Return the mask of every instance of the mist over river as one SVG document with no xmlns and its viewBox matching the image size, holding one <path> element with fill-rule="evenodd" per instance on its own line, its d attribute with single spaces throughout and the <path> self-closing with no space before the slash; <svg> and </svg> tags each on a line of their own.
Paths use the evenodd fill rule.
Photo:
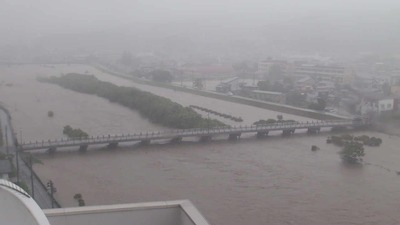
<svg viewBox="0 0 400 225">
<path fill-rule="evenodd" d="M 197 206 L 211 224 L 220 225 L 301 224 L 400 224 L 400 177 L 396 173 L 400 168 L 400 137 L 374 132 L 361 132 L 384 139 L 381 147 L 365 147 L 364 165 L 350 167 L 343 164 L 337 153 L 341 148 L 325 143 L 330 132 L 324 132 L 317 135 L 297 134 L 285 138 L 276 133 L 262 141 L 250 136 L 235 142 L 222 139 L 204 144 L 191 139 L 180 144 L 156 144 L 143 147 L 125 147 L 112 150 L 101 149 L 89 151 L 83 154 L 76 151 L 68 152 L 58 152 L 53 155 L 37 154 L 44 164 L 35 164 L 34 169 L 45 182 L 51 178 L 57 189 L 56 197 L 63 207 L 78 206 L 72 195 L 81 193 L 87 205 L 189 199 Z M 210 118 L 220 119 L 229 125 L 248 125 L 260 119 L 276 118 L 279 113 L 285 118 L 304 121 L 309 119 L 253 107 L 135 83 L 106 74 L 86 65 L 25 65 L 21 66 L 0 66 L 0 102 L 9 109 L 17 135 L 25 141 L 45 140 L 63 137 L 62 128 L 66 125 L 82 129 L 91 135 L 106 135 L 170 129 L 151 123 L 136 112 L 93 95 L 81 94 L 54 85 L 35 81 L 38 76 L 57 76 L 71 72 L 93 74 L 99 79 L 123 86 L 133 86 L 170 99 L 185 106 L 196 105 L 243 118 L 242 123 L 225 120 L 210 114 Z M 311 152 L 311 145 L 319 145 L 320 151 Z M 55 111 L 53 119 L 46 116 L 49 110 Z"/>
</svg>

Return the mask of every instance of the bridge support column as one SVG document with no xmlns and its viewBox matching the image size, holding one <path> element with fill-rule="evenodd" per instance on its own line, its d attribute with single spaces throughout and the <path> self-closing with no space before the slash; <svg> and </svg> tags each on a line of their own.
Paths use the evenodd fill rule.
<svg viewBox="0 0 400 225">
<path fill-rule="evenodd" d="M 231 133 L 233 134 L 229 134 L 229 140 L 236 140 L 240 139 L 241 133 Z"/>
<path fill-rule="evenodd" d="M 182 141 L 182 137 L 174 137 L 176 138 L 172 138 L 170 142 L 173 143 L 180 143 Z"/>
<path fill-rule="evenodd" d="M 257 132 L 257 138 L 264 138 L 268 136 L 269 131 L 261 131 Z"/>
<path fill-rule="evenodd" d="M 50 154 L 52 154 L 56 152 L 56 147 L 52 147 L 50 148 L 46 151 Z"/>
<path fill-rule="evenodd" d="M 200 142 L 207 142 L 211 140 L 212 139 L 211 136 L 201 136 L 200 138 Z"/>
<path fill-rule="evenodd" d="M 149 145 L 150 144 L 150 140 L 143 140 L 139 143 L 141 143 L 141 145 Z"/>
<path fill-rule="evenodd" d="M 333 132 L 339 132 L 347 130 L 347 128 L 343 126 L 336 126 L 338 127 L 334 127 L 330 130 Z"/>
<path fill-rule="evenodd" d="M 283 129 L 282 135 L 284 136 L 288 136 L 292 135 L 295 131 L 295 129 L 285 129 L 284 131 Z"/>
<path fill-rule="evenodd" d="M 118 142 L 112 142 L 108 144 L 107 148 L 109 149 L 113 149 L 117 147 L 118 147 Z"/>
<path fill-rule="evenodd" d="M 82 152 L 86 152 L 88 147 L 88 145 L 82 145 L 79 147 L 79 151 Z"/>
<path fill-rule="evenodd" d="M 307 133 L 310 134 L 315 134 L 320 132 L 320 128 L 308 128 Z"/>
</svg>

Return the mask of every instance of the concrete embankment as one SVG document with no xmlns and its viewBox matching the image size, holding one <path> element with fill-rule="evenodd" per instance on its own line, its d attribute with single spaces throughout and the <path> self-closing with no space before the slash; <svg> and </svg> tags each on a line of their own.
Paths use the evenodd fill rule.
<svg viewBox="0 0 400 225">
<path fill-rule="evenodd" d="M 300 116 L 321 120 L 334 119 L 348 119 L 348 118 L 335 115 L 331 114 L 327 114 L 312 110 L 290 106 L 288 105 L 278 104 L 270 102 L 260 101 L 252 99 L 242 97 L 234 96 L 230 96 L 214 92 L 197 90 L 179 86 L 172 85 L 164 83 L 155 82 L 138 78 L 121 73 L 110 70 L 99 64 L 94 64 L 93 67 L 103 72 L 126 79 L 142 84 L 165 88 L 172 89 L 178 91 L 189 93 L 206 97 L 247 105 L 279 112 Z"/>
<path fill-rule="evenodd" d="M 60 206 L 56 199 L 49 194 L 46 186 L 39 177 L 34 170 L 32 170 L 29 164 L 25 158 L 20 155 L 22 154 L 17 154 L 17 149 L 16 145 L 17 143 L 17 139 L 11 121 L 11 116 L 8 110 L 4 106 L 0 105 L 0 123 L 2 127 L 6 127 L 9 129 L 5 138 L 7 138 L 8 142 L 6 147 L 14 157 L 13 158 L 13 163 L 16 167 L 18 164 L 17 174 L 15 179 L 18 179 L 26 184 L 28 188 L 31 192 L 31 196 L 34 198 L 41 208 L 50 208 L 55 207 L 59 208 Z"/>
</svg>

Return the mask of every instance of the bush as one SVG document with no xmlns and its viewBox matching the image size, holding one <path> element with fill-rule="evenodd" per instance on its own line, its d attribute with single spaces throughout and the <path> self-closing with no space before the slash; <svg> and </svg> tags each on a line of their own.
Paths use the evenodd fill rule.
<svg viewBox="0 0 400 225">
<path fill-rule="evenodd" d="M 89 136 L 88 134 L 80 129 L 74 129 L 70 126 L 69 125 L 65 126 L 63 130 L 63 134 L 67 135 L 68 137 L 72 139 L 81 138 L 88 138 Z"/>
<path fill-rule="evenodd" d="M 311 149 L 312 151 L 316 151 L 320 149 L 320 148 L 315 145 L 312 145 Z"/>
<path fill-rule="evenodd" d="M 53 117 L 54 116 L 54 112 L 52 111 L 48 111 L 48 115 L 47 113 L 48 117 Z"/>
<path fill-rule="evenodd" d="M 85 201 L 83 199 L 79 199 L 78 202 L 79 206 L 85 206 Z"/>
<path fill-rule="evenodd" d="M 353 136 L 349 134 L 343 134 L 342 136 L 341 134 L 341 139 L 344 140 L 349 141 L 353 140 Z"/>
<path fill-rule="evenodd" d="M 75 194 L 73 198 L 76 200 L 82 199 L 82 194 L 78 193 L 76 194 Z"/>
</svg>

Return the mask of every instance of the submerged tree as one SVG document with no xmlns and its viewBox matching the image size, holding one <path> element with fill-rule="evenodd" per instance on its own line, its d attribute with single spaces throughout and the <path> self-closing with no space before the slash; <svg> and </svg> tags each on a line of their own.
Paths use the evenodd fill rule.
<svg viewBox="0 0 400 225">
<path fill-rule="evenodd" d="M 365 154 L 364 152 L 364 148 L 362 143 L 354 142 L 356 141 L 352 141 L 347 143 L 346 143 L 343 148 L 339 153 L 341 157 L 344 162 L 353 164 L 362 162 L 362 158 Z"/>
</svg>

